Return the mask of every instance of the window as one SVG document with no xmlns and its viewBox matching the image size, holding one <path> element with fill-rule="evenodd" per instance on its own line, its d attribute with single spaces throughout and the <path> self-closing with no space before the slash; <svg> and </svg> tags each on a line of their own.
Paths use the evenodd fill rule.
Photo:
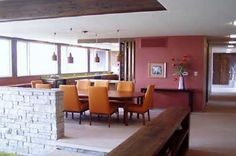
<svg viewBox="0 0 236 156">
<path fill-rule="evenodd" d="M 12 58 L 11 45 L 11 41 L 6 39 L 0 39 L 0 48 L 1 46 L 0 55 L 0 77 L 5 77 L 12 76 Z"/>
<path fill-rule="evenodd" d="M 27 42 L 17 42 L 17 75 L 20 76 L 29 75 L 28 62 L 28 57 L 27 52 L 28 54 L 27 47 Z"/>
<path fill-rule="evenodd" d="M 56 74 L 57 72 L 57 61 L 53 61 L 52 58 L 53 53 L 56 51 L 56 45 L 43 43 L 32 42 L 28 42 L 18 41 L 17 44 L 17 75 L 20 76 L 34 75 L 51 74 Z"/>
<path fill-rule="evenodd" d="M 64 73 L 75 73 L 88 72 L 88 53 L 86 48 L 75 47 L 63 46 L 61 48 L 61 72 Z M 67 60 L 68 57 L 70 53 L 73 57 L 74 62 L 72 63 L 68 63 Z"/>
<path fill-rule="evenodd" d="M 109 64 L 108 57 L 108 51 L 104 50 L 90 49 L 90 72 L 106 71 L 108 71 L 108 62 Z M 94 60 L 96 55 L 97 54 L 100 59 L 100 62 L 95 62 L 95 60 Z"/>
</svg>

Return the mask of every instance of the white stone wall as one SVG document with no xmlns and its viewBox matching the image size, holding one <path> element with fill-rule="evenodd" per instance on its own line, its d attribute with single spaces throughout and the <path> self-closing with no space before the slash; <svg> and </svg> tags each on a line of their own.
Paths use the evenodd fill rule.
<svg viewBox="0 0 236 156">
<path fill-rule="evenodd" d="M 58 90 L 42 89 L 21 88 L 15 87 L 0 87 L 0 151 L 11 152 L 16 153 L 19 155 L 43 155 L 48 152 L 55 148 L 55 141 L 60 138 L 64 136 L 64 127 L 63 104 L 63 92 Z"/>
</svg>

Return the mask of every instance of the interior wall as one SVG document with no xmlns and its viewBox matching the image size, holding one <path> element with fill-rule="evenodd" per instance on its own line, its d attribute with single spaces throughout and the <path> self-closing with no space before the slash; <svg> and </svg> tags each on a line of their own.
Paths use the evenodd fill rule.
<svg viewBox="0 0 236 156">
<path fill-rule="evenodd" d="M 178 85 L 178 81 L 174 80 L 176 78 L 173 75 L 174 72 L 172 58 L 181 58 L 185 55 L 190 56 L 190 63 L 188 69 L 188 74 L 185 78 L 186 89 L 194 89 L 193 106 L 194 111 L 199 111 L 203 110 L 205 103 L 204 95 L 206 86 L 205 87 L 206 75 L 204 52 L 204 42 L 205 40 L 203 36 L 174 36 L 172 37 L 167 37 L 167 44 L 161 48 L 159 43 L 156 43 L 157 47 L 153 47 L 155 44 L 151 42 L 152 47 L 147 47 L 143 48 L 141 46 L 141 41 L 143 38 L 136 38 L 136 48 L 135 63 L 136 71 L 135 75 L 136 85 L 136 90 L 140 90 L 140 88 L 145 87 L 149 84 L 155 84 L 156 88 L 172 88 L 177 89 Z M 164 94 L 155 94 L 154 96 L 153 107 L 157 107 L 160 108 L 179 105 L 186 105 L 186 95 L 170 94 Z M 166 62 L 167 65 L 166 78 L 148 78 L 148 63 L 151 62 L 157 63 L 162 62 Z M 147 39 L 154 39 L 152 38 L 144 38 L 147 43 Z M 194 77 L 194 71 L 196 75 Z"/>
</svg>

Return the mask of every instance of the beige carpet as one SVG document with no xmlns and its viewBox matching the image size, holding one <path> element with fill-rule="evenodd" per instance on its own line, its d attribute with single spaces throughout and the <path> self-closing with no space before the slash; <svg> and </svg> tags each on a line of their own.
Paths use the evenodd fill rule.
<svg viewBox="0 0 236 156">
<path fill-rule="evenodd" d="M 205 112 L 199 113 L 192 113 L 191 117 L 190 140 L 190 148 L 186 155 L 187 156 L 236 156 L 236 102 L 228 102 L 220 101 L 222 102 L 216 101 L 218 102 L 209 102 L 206 108 Z"/>
<path fill-rule="evenodd" d="M 230 102 L 218 101 L 216 102 L 210 102 L 206 108 L 204 112 L 191 114 L 190 138 L 190 147 L 188 152 L 187 150 L 186 156 L 236 156 L 236 102 Z M 112 121 L 111 128 L 108 128 L 106 119 L 102 119 L 98 120 L 96 118 L 90 127 L 89 125 L 88 118 L 83 119 L 81 125 L 78 124 L 78 116 L 75 120 L 71 120 L 71 118 L 67 118 L 65 122 L 65 133 L 66 137 L 58 141 L 62 144 L 71 144 L 82 147 L 94 150 L 108 152 L 122 142 L 131 135 L 138 129 L 142 126 L 141 121 L 136 119 L 131 120 L 129 126 L 124 126 L 122 122 L 116 120 L 115 115 Z M 68 155 L 66 151 L 57 151 L 53 154 L 57 156 Z M 151 110 L 151 116 L 153 117 L 157 116 L 162 110 Z M 79 155 L 84 156 L 84 154 L 77 154 Z M 74 155 L 77 155 L 75 152 Z"/>
<path fill-rule="evenodd" d="M 109 129 L 108 124 L 107 117 L 105 117 L 97 118 L 96 115 L 93 119 L 92 125 L 90 127 L 89 122 L 88 114 L 83 118 L 81 126 L 78 122 L 78 116 L 76 115 L 74 120 L 72 120 L 70 116 L 66 119 L 65 120 L 65 137 L 57 141 L 62 145 L 70 145 L 74 147 L 104 152 L 108 152 L 110 151 L 121 143 L 134 133 L 141 127 L 143 126 L 142 123 L 142 119 L 137 119 L 135 115 L 134 115 L 133 119 L 129 119 L 129 125 L 127 126 L 126 127 L 122 121 L 123 112 L 124 111 L 120 110 L 120 117 L 121 117 L 119 121 L 118 121 L 115 113 L 112 117 L 112 121 L 111 126 Z M 150 111 L 151 119 L 159 115 L 163 110 L 158 109 L 154 109 Z M 147 115 L 146 118 L 147 120 Z"/>
</svg>

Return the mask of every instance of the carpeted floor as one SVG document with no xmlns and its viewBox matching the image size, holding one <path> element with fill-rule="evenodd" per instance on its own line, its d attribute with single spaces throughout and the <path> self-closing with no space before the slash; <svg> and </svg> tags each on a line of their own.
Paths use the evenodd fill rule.
<svg viewBox="0 0 236 156">
<path fill-rule="evenodd" d="M 127 126 L 124 125 L 122 118 L 123 111 L 121 109 L 120 111 L 120 120 L 117 120 L 116 114 L 115 113 L 112 117 L 112 122 L 110 127 L 109 129 L 108 124 L 107 117 L 103 117 L 97 118 L 95 115 L 92 121 L 93 121 L 91 127 L 89 124 L 89 120 L 88 115 L 83 117 L 81 126 L 78 122 L 78 117 L 77 113 L 74 120 L 71 119 L 71 116 L 65 119 L 65 137 L 61 139 L 58 140 L 59 144 L 64 145 L 66 144 L 80 147 L 81 148 L 98 151 L 107 152 L 111 151 L 114 148 L 120 144 L 139 129 L 139 128 L 143 126 L 142 123 L 142 118 L 138 119 L 134 115 L 133 119 L 129 119 L 129 125 Z M 151 118 L 153 118 L 159 115 L 163 110 L 159 109 L 154 109 L 150 111 Z M 148 122 L 147 119 L 147 115 L 146 118 L 146 122 Z"/>
<path fill-rule="evenodd" d="M 222 101 L 215 102 L 209 102 L 204 112 L 191 113 L 190 140 L 190 145 L 189 149 L 186 154 L 186 156 L 236 156 L 236 103 L 233 101 L 228 102 Z M 65 131 L 66 137 L 58 141 L 62 143 L 74 144 L 82 146 L 95 150 L 108 152 L 109 151 L 122 142 L 129 136 L 133 134 L 136 130 L 142 126 L 141 121 L 139 120 L 131 120 L 129 126 L 124 126 L 122 122 L 115 119 L 112 120 L 111 128 L 108 128 L 106 119 L 95 119 L 90 127 L 87 119 L 82 120 L 82 125 L 78 125 L 78 120 L 71 120 L 71 118 L 67 118 L 65 122 Z M 154 117 L 160 113 L 160 110 L 151 110 L 151 116 Z M 69 155 L 62 152 L 66 151 L 57 152 L 53 155 Z"/>
<path fill-rule="evenodd" d="M 186 155 L 187 156 L 236 156 L 236 103 L 231 101 L 231 102 L 218 101 L 216 102 L 209 102 L 206 108 L 205 112 L 199 113 L 192 113 L 191 117 L 190 140 L 190 148 Z"/>
</svg>

